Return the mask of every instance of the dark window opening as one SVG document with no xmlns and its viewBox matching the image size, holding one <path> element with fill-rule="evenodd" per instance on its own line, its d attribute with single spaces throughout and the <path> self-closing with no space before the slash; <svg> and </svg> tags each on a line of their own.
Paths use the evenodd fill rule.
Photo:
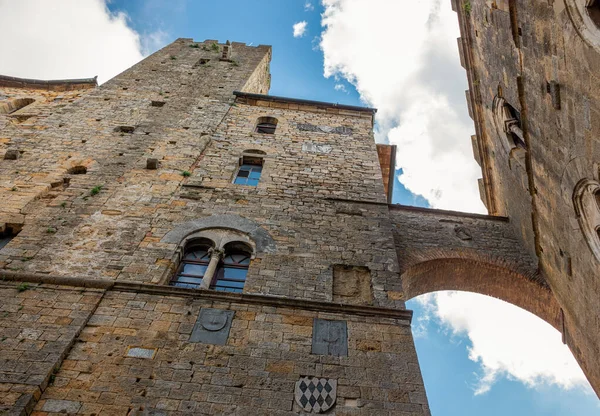
<svg viewBox="0 0 600 416">
<path fill-rule="evenodd" d="M 115 126 L 114 132 L 131 134 L 134 132 L 135 128 L 136 127 L 130 126 L 117 126 L 116 128 Z"/>
<path fill-rule="evenodd" d="M 186 248 L 185 255 L 181 261 L 175 278 L 171 281 L 171 285 L 178 287 L 195 289 L 199 289 L 210 260 L 210 255 L 209 251 L 212 247 L 207 243 L 201 242 L 190 245 L 192 246 Z"/>
<path fill-rule="evenodd" d="M 22 224 L 6 224 L 2 227 L 0 227 L 0 251 L 4 247 L 20 232 L 22 228 Z"/>
<path fill-rule="evenodd" d="M 242 293 L 245 284 L 251 256 L 250 252 L 242 247 L 235 247 L 226 248 L 224 257 L 220 263 L 212 284 L 210 288 L 219 291 L 224 291 L 238 293 Z"/>
<path fill-rule="evenodd" d="M 600 0 L 588 0 L 586 6 L 588 14 L 592 20 L 595 24 L 597 26 L 600 28 Z"/>
<path fill-rule="evenodd" d="M 272 117 L 262 117 L 257 120 L 259 121 L 258 122 L 256 128 L 256 132 L 258 133 L 269 134 L 274 134 L 277 126 L 278 120 Z"/>
</svg>

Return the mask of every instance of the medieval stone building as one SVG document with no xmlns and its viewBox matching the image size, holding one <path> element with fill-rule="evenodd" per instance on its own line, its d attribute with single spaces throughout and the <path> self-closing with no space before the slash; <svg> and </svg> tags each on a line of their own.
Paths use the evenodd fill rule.
<svg viewBox="0 0 600 416">
<path fill-rule="evenodd" d="M 597 149 L 600 92 L 594 68 L 600 59 L 592 5 L 525 4 L 504 1 L 454 4 L 463 31 L 458 43 L 469 80 L 468 105 L 475 123 L 474 152 L 484 174 L 480 188 L 490 216 L 390 205 L 395 147 L 375 145 L 372 133 L 375 109 L 269 96 L 271 47 L 179 39 L 98 88 L 94 79 L 50 81 L 0 77 L 0 409 L 7 414 L 167 415 L 175 414 L 279 415 L 325 412 L 337 415 L 429 415 L 429 411 L 410 328 L 412 315 L 403 302 L 419 294 L 446 289 L 465 290 L 498 297 L 534 313 L 560 330 L 597 392 L 600 387 L 598 313 L 600 242 L 600 191 Z"/>
</svg>

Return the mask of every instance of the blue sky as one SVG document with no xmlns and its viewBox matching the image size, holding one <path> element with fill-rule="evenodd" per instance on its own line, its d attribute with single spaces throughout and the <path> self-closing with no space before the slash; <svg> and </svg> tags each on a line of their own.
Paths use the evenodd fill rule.
<svg viewBox="0 0 600 416">
<path fill-rule="evenodd" d="M 0 74 L 44 79 L 88 77 L 99 73 L 101 82 L 178 37 L 273 45 L 271 95 L 379 107 L 376 140 L 398 144 L 398 173 L 395 183 L 394 203 L 480 212 L 484 210 L 478 200 L 476 180 L 480 173 L 472 159 L 469 136 L 474 132 L 464 102 L 465 77 L 456 52 L 456 23 L 447 0 L 422 0 L 415 2 L 384 0 L 336 0 L 312 1 L 312 8 L 303 0 L 110 0 L 110 16 L 101 0 L 23 0 L 15 1 L 0 0 L 0 26 L 20 40 L 16 48 L 11 42 L 0 43 Z M 406 306 L 415 312 L 413 332 L 433 416 L 554 415 L 584 416 L 600 414 L 597 399 L 568 360 L 555 330 L 523 311 L 479 296 L 441 294 L 409 301 Z M 293 37 L 293 24 L 306 21 L 306 31 L 302 37 Z M 483 342 L 494 337 L 495 348 Z"/>
</svg>

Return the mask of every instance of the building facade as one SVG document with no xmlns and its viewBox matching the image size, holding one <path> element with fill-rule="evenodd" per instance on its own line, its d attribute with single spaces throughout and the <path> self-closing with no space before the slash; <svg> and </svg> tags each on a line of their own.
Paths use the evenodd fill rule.
<svg viewBox="0 0 600 416">
<path fill-rule="evenodd" d="M 572 22 L 574 6 L 454 2 L 463 34 L 458 45 L 471 87 L 467 95 L 477 134 L 471 140 L 483 173 L 480 189 L 491 216 L 390 205 L 394 148 L 373 143 L 374 109 L 269 96 L 271 47 L 179 39 L 98 88 L 94 79 L 47 81 L 0 77 L 0 314 L 0 411 L 17 415 L 87 414 L 92 415 L 241 414 L 429 415 L 429 411 L 410 326 L 412 314 L 403 303 L 414 296 L 438 290 L 465 290 L 497 297 L 536 314 L 560 331 L 597 392 L 600 387 L 598 312 L 598 167 L 595 161 L 599 112 L 593 64 L 599 60 L 593 36 Z"/>
</svg>

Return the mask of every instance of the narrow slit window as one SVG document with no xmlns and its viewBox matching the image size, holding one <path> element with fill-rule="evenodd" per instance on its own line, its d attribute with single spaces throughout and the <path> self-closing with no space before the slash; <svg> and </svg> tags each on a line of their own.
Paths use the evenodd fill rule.
<svg viewBox="0 0 600 416">
<path fill-rule="evenodd" d="M 181 262 L 176 275 L 170 285 L 184 288 L 199 289 L 210 261 L 210 246 L 206 245 L 194 245 L 187 250 Z"/>
</svg>

